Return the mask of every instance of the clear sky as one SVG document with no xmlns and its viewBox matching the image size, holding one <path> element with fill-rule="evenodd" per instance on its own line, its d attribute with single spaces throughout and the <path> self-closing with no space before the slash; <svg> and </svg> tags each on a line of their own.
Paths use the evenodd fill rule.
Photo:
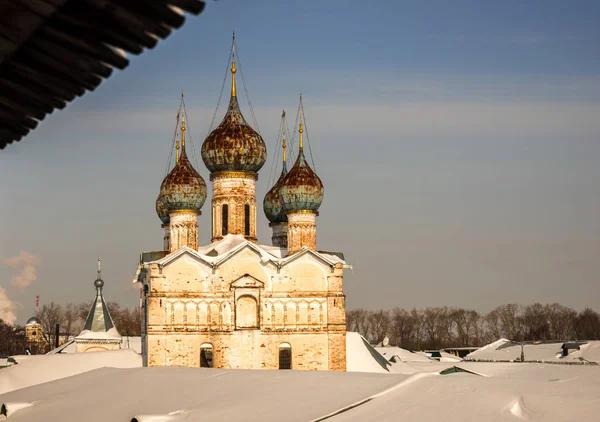
<svg viewBox="0 0 600 422">
<path fill-rule="evenodd" d="M 152 50 L 132 59 L 126 71 L 117 71 L 96 90 L 46 118 L 30 136 L 0 152 L 0 257 L 0 303 L 14 302 L 20 324 L 33 313 L 35 295 L 40 294 L 42 303 L 91 300 L 98 255 L 102 256 L 106 298 L 127 305 L 137 304 L 138 292 L 131 284 L 140 252 L 162 248 L 162 231 L 153 206 L 166 168 L 181 89 L 185 91 L 190 130 L 197 154 L 214 114 L 227 63 L 232 34 L 235 30 L 245 80 L 261 132 L 269 149 L 269 158 L 259 175 L 257 198 L 260 202 L 268 189 L 282 108 L 286 109 L 293 125 L 299 92 L 303 92 L 308 134 L 317 170 L 325 185 L 325 197 L 318 223 L 318 248 L 343 251 L 355 270 L 346 272 L 344 283 L 349 308 L 421 307 L 447 305 L 473 308 L 484 312 L 502 303 L 558 302 L 579 309 L 589 305 L 600 311 L 600 24 L 600 2 L 594 1 L 335 1 L 208 1 L 205 11 Z M 200 240 L 204 245 L 210 239 L 210 196 L 199 222 Z M 259 209 L 259 242 L 271 243 L 266 219 Z M 227 86 L 216 121 L 221 120 L 228 97 Z M 209 184 L 208 172 L 197 155 L 198 169 Z M 241 98 L 242 112 L 252 121 L 246 100 Z"/>
</svg>

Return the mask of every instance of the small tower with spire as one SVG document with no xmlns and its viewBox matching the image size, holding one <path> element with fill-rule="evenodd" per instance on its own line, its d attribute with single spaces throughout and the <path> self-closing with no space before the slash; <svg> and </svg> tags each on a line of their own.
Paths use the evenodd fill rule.
<svg viewBox="0 0 600 422">
<path fill-rule="evenodd" d="M 228 109 L 222 121 L 208 136 L 202 145 L 201 154 L 203 160 L 210 173 L 212 184 L 212 241 L 217 241 L 229 234 L 241 235 L 253 242 L 257 243 L 256 204 L 256 181 L 258 177 L 258 172 L 264 164 L 267 156 L 266 145 L 262 138 L 246 121 L 240 110 L 237 96 L 236 83 L 235 40 L 234 36 L 232 48 L 231 81 L 231 94 Z"/>
<path fill-rule="evenodd" d="M 288 219 L 283 209 L 279 195 L 279 190 L 287 173 L 287 142 L 285 136 L 286 131 L 285 118 L 286 114 L 283 110 L 282 117 L 282 127 L 283 131 L 282 148 L 282 154 L 283 158 L 282 165 L 282 171 L 279 178 L 270 190 L 266 193 L 263 203 L 263 208 L 266 216 L 269 221 L 269 225 L 272 229 L 272 245 L 278 247 L 287 248 L 288 223 Z"/>
<path fill-rule="evenodd" d="M 103 292 L 104 282 L 101 276 L 101 264 L 100 257 L 98 257 L 97 266 L 97 277 L 94 283 L 96 291 L 96 296 L 93 302 L 87 318 L 82 332 L 75 338 L 76 348 L 76 352 L 84 352 L 114 350 L 121 348 L 121 337 L 114 325 L 103 296 Z"/>
<path fill-rule="evenodd" d="M 316 251 L 316 239 L 317 235 L 316 224 L 316 219 L 324 194 L 324 188 L 320 179 L 312 169 L 305 158 L 303 146 L 303 112 L 302 97 L 300 94 L 299 152 L 298 156 L 292 168 L 283 179 L 279 188 L 279 196 L 282 206 L 288 220 L 288 227 L 287 242 L 288 254 L 292 254 L 305 247 Z"/>
<path fill-rule="evenodd" d="M 186 143 L 185 109 L 182 90 L 182 100 L 180 112 L 181 148 L 179 148 L 179 139 L 176 143 L 176 164 L 162 182 L 156 205 L 156 210 L 166 232 L 164 238 L 165 250 L 173 252 L 185 246 L 198 250 L 198 217 L 201 213 L 201 209 L 206 199 L 207 193 L 206 183 L 199 173 L 194 169 L 187 156 Z"/>
</svg>

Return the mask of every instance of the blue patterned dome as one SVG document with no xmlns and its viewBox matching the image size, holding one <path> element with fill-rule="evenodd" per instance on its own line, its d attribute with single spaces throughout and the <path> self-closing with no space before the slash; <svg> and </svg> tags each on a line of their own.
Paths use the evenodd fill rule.
<svg viewBox="0 0 600 422">
<path fill-rule="evenodd" d="M 279 196 L 282 206 L 284 212 L 289 211 L 298 211 L 303 210 L 316 212 L 322 204 L 324 193 L 324 188 L 320 179 L 317 175 L 310 167 L 304 155 L 302 143 L 302 135 L 303 131 L 301 122 L 299 131 L 300 135 L 300 145 L 298 157 L 292 168 L 283 179 L 279 188 Z"/>
<path fill-rule="evenodd" d="M 169 213 L 175 211 L 183 211 L 187 210 L 200 212 L 207 196 L 207 187 L 205 181 L 197 171 L 193 168 L 186 155 L 184 142 L 182 142 L 182 151 L 181 156 L 175 166 L 162 182 L 159 197 L 162 201 L 162 205 Z M 157 213 L 160 209 L 157 205 Z"/>
<path fill-rule="evenodd" d="M 169 224 L 170 221 L 169 212 L 165 205 L 163 201 L 162 194 L 159 194 L 159 195 L 156 200 L 156 204 L 155 205 L 157 214 L 159 218 L 163 224 Z"/>
<path fill-rule="evenodd" d="M 287 173 L 286 163 L 284 160 L 282 172 L 279 178 L 272 188 L 267 193 L 263 201 L 263 210 L 268 220 L 272 223 L 286 223 L 288 220 L 283 208 L 279 195 L 279 190 Z"/>
</svg>

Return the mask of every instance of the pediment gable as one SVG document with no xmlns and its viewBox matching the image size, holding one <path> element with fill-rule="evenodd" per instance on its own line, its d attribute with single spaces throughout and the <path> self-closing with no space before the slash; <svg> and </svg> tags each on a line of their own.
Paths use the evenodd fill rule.
<svg viewBox="0 0 600 422">
<path fill-rule="evenodd" d="M 230 285 L 231 288 L 264 288 L 264 283 L 256 278 L 248 274 L 246 274 L 232 282 Z"/>
<path fill-rule="evenodd" d="M 222 258 L 215 261 L 215 265 L 218 266 L 235 257 L 246 251 L 250 251 L 254 253 L 259 259 L 262 264 L 267 264 L 270 262 L 274 265 L 276 258 L 258 246 L 253 243 L 247 241 L 247 242 L 242 244 L 225 254 Z"/>
<path fill-rule="evenodd" d="M 202 257 L 198 252 L 188 247 L 183 247 L 160 260 L 156 261 L 160 267 L 166 267 L 170 265 L 183 259 L 190 258 L 199 263 L 208 267 L 212 267 L 212 264 L 204 259 Z"/>
<path fill-rule="evenodd" d="M 292 255 L 285 258 L 281 263 L 281 267 L 283 267 L 297 261 L 298 259 L 302 259 L 311 258 L 316 261 L 328 267 L 333 268 L 335 263 L 321 254 L 311 249 L 304 247 L 304 248 Z"/>
</svg>

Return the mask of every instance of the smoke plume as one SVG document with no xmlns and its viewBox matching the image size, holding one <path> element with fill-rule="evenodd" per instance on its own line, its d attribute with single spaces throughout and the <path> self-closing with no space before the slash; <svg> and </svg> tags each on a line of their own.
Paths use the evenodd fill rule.
<svg viewBox="0 0 600 422">
<path fill-rule="evenodd" d="M 11 326 L 16 320 L 16 316 L 15 311 L 16 307 L 14 303 L 9 299 L 5 289 L 0 286 L 0 320 L 2 320 Z"/>
<path fill-rule="evenodd" d="M 28 287 L 31 283 L 37 279 L 36 266 L 40 264 L 41 258 L 23 250 L 20 255 L 6 258 L 0 256 L 0 261 L 19 272 L 11 278 L 11 283 L 15 286 L 21 288 Z"/>
</svg>

